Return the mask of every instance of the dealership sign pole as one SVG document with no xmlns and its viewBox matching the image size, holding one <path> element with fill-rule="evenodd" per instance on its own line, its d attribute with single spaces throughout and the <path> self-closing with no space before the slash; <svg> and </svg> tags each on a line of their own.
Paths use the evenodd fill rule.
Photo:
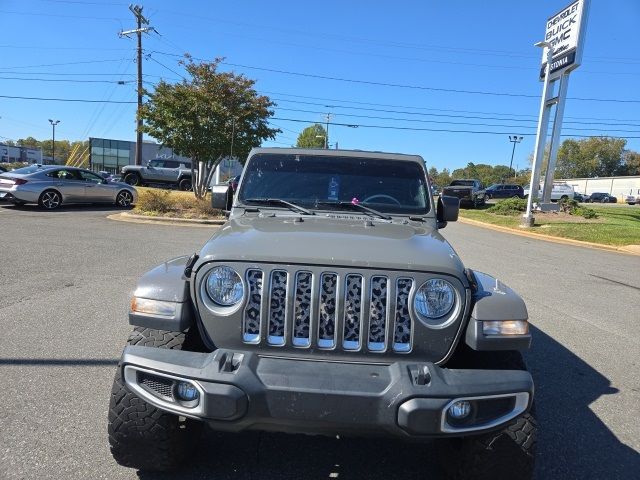
<svg viewBox="0 0 640 480">
<path fill-rule="evenodd" d="M 537 132 L 527 209 L 523 219 L 523 226 L 533 226 L 535 220 L 532 214 L 533 203 L 539 199 L 540 177 L 551 110 L 556 105 L 548 161 L 542 193 L 541 210 L 552 210 L 550 199 L 561 130 L 569 78 L 569 74 L 581 64 L 589 4 L 589 0 L 576 0 L 546 21 L 545 40 L 535 46 L 544 47 L 540 77 L 543 82 L 543 87 Z M 553 94 L 556 84 L 559 84 L 557 96 Z"/>
</svg>

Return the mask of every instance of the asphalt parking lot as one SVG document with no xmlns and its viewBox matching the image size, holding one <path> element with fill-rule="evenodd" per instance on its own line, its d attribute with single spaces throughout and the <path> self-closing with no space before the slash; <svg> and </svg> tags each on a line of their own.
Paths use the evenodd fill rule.
<svg viewBox="0 0 640 480">
<path fill-rule="evenodd" d="M 233 442 L 208 433 L 183 472 L 171 476 L 143 475 L 116 465 L 109 453 L 106 432 L 106 411 L 115 367 L 130 329 L 126 315 L 129 299 L 140 274 L 166 259 L 198 250 L 214 229 L 115 222 L 106 218 L 114 209 L 99 207 L 70 207 L 49 213 L 30 207 L 0 206 L 0 326 L 0 375 L 5 395 L 0 407 L 0 479 L 68 478 L 301 479 L 391 479 L 442 478 L 432 446 L 375 439 L 341 439 L 254 433 L 237 435 Z M 534 348 L 526 357 L 536 381 L 537 411 L 541 426 L 536 478 L 624 479 L 637 477 L 640 467 L 640 333 L 640 257 L 556 244 L 453 223 L 442 231 L 469 267 L 497 275 L 526 299 L 533 327 Z"/>
</svg>

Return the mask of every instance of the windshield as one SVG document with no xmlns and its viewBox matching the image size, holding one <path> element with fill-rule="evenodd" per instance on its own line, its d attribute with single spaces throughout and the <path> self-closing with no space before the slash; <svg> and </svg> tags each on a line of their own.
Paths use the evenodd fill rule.
<svg viewBox="0 0 640 480">
<path fill-rule="evenodd" d="M 455 180 L 451 182 L 450 186 L 474 186 L 475 182 L 472 180 Z"/>
<path fill-rule="evenodd" d="M 259 154 L 252 157 L 246 168 L 239 194 L 239 200 L 244 203 L 247 199 L 281 199 L 307 208 L 334 209 L 331 204 L 338 202 L 347 202 L 365 205 L 385 213 L 416 215 L 427 214 L 430 206 L 426 190 L 426 179 L 424 169 L 417 162 L 375 158 L 282 154 Z"/>
</svg>

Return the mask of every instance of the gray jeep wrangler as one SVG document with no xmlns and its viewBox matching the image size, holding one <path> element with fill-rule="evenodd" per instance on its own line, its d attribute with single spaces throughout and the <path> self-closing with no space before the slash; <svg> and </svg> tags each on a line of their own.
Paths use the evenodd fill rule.
<svg viewBox="0 0 640 480">
<path fill-rule="evenodd" d="M 249 155 L 228 220 L 198 253 L 171 260 L 144 274 L 132 298 L 129 320 L 135 328 L 122 355 L 111 394 L 108 431 L 112 454 L 119 464 L 143 470 L 174 469 L 191 454 L 204 425 L 223 433 L 225 443 L 238 441 L 233 432 L 252 430 L 351 436 L 378 435 L 417 440 L 434 440 L 445 470 L 454 478 L 531 478 L 537 429 L 532 410 L 534 385 L 520 354 L 531 346 L 527 310 L 520 296 L 495 278 L 466 268 L 439 230 L 458 218 L 458 199 L 445 196 L 433 201 L 424 161 L 418 156 L 359 151 L 258 148 Z M 216 187 L 212 193 L 213 207 L 224 208 L 227 192 Z"/>
<path fill-rule="evenodd" d="M 192 182 L 191 165 L 178 160 L 170 159 L 153 159 L 148 162 L 146 166 L 129 165 L 125 166 L 121 169 L 122 180 L 126 183 L 133 186 L 157 185 L 168 186 L 187 191 L 192 189 Z"/>
</svg>

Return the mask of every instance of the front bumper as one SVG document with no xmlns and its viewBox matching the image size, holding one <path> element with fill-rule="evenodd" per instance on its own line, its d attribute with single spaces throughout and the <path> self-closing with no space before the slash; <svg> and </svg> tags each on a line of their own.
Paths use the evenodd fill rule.
<svg viewBox="0 0 640 480">
<path fill-rule="evenodd" d="M 260 356 L 252 352 L 219 349 L 212 353 L 199 353 L 128 345 L 123 352 L 121 366 L 128 387 L 146 401 L 164 410 L 180 415 L 207 421 L 217 430 L 236 431 L 251 429 L 314 434 L 391 435 L 409 437 L 456 436 L 498 428 L 528 409 L 533 398 L 533 380 L 526 371 L 451 370 L 428 363 L 401 361 L 389 364 L 370 364 L 318 361 Z M 471 400 L 472 412 L 466 424 L 451 419 L 447 414 L 449 406 L 459 399 Z M 179 381 L 188 381 L 199 391 L 199 400 L 194 404 L 177 401 L 176 388 Z"/>
</svg>

